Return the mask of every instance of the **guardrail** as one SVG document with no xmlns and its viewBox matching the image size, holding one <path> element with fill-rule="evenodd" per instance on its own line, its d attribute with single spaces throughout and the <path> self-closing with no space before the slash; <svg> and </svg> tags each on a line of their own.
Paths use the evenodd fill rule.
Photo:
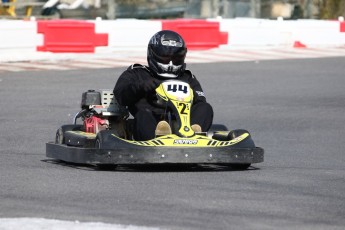
<svg viewBox="0 0 345 230">
<path fill-rule="evenodd" d="M 345 47 L 345 23 L 342 17 L 337 21 L 315 20 L 298 20 L 294 21 L 253 19 L 221 19 L 197 20 L 193 19 L 159 20 L 140 20 L 132 19 L 110 20 L 94 20 L 90 21 L 76 20 L 23 21 L 13 20 L 1 20 L 0 25 L 0 50 L 1 54 L 15 50 L 28 50 L 33 53 L 52 52 L 60 52 L 73 53 L 78 52 L 91 53 L 114 52 L 126 49 L 145 49 L 151 36 L 158 31 L 164 29 L 175 30 L 183 36 L 189 49 L 199 49 L 246 47 L 293 47 L 297 48 L 330 46 L 335 47 Z"/>
</svg>

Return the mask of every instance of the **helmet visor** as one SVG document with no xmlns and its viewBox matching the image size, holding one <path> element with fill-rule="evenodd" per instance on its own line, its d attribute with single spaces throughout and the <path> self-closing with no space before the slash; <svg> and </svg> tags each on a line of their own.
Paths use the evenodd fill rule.
<svg viewBox="0 0 345 230">
<path fill-rule="evenodd" d="M 179 49 L 173 48 L 175 49 L 166 49 L 165 52 L 162 52 L 162 49 L 159 53 L 154 50 L 152 50 L 153 52 L 152 51 L 155 60 L 160 63 L 164 64 L 168 64 L 171 62 L 175 65 L 180 65 L 184 64 L 184 62 L 186 54 L 186 49 Z"/>
<path fill-rule="evenodd" d="M 174 65 L 171 63 L 166 64 L 158 63 L 157 63 L 160 68 L 165 72 L 174 72 L 172 73 L 176 72 L 181 69 L 181 65 Z"/>
</svg>

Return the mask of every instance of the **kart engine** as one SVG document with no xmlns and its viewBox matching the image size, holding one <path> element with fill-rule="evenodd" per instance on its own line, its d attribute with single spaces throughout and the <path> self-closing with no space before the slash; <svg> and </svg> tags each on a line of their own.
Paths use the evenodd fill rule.
<svg viewBox="0 0 345 230">
<path fill-rule="evenodd" d="M 99 131 L 109 129 L 109 120 L 104 118 L 101 118 L 96 116 L 92 116 L 84 119 L 83 125 L 84 125 L 85 132 L 92 133 L 93 133 L 97 134 Z"/>
<path fill-rule="evenodd" d="M 126 119 L 129 115 L 127 108 L 122 106 L 115 100 L 113 92 L 110 90 L 101 90 L 97 91 L 93 90 L 89 90 L 83 93 L 82 96 L 81 106 L 82 110 L 79 114 L 83 117 L 83 124 L 85 132 L 89 133 L 93 133 L 97 134 L 101 130 L 111 129 L 111 126 L 116 126 L 116 124 L 111 124 L 110 120 L 113 122 Z"/>
</svg>

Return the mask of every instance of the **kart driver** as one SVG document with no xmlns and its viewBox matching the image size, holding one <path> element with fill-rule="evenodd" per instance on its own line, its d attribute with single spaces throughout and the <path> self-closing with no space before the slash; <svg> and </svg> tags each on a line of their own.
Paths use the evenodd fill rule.
<svg viewBox="0 0 345 230">
<path fill-rule="evenodd" d="M 185 59 L 187 50 L 184 40 L 178 33 L 168 30 L 164 30 L 155 34 L 150 40 L 148 45 L 147 56 L 148 66 L 137 64 L 133 64 L 121 74 L 114 88 L 114 95 L 120 105 L 127 106 L 130 112 L 134 117 L 134 121 L 133 136 L 135 140 L 147 140 L 155 138 L 155 135 L 166 135 L 171 134 L 171 128 L 168 122 L 164 121 L 167 117 L 164 117 L 164 109 L 154 105 L 152 102 L 156 97 L 155 89 L 165 80 L 174 79 L 189 83 L 194 93 L 193 104 L 191 110 L 191 127 L 195 132 L 208 131 L 212 123 L 213 117 L 213 110 L 210 104 L 206 102 L 204 93 L 200 84 L 191 71 L 186 69 Z"/>
</svg>

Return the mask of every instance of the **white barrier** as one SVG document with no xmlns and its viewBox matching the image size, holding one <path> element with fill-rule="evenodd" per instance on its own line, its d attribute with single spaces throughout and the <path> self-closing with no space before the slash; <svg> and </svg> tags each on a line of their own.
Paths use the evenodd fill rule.
<svg viewBox="0 0 345 230">
<path fill-rule="evenodd" d="M 228 43 L 219 47 L 293 47 L 297 43 L 304 47 L 334 46 L 333 47 L 345 46 L 345 21 L 305 20 L 288 21 L 280 20 L 250 19 L 245 19 L 210 19 L 204 21 L 218 21 L 220 25 L 220 32 L 228 32 Z M 117 20 L 100 20 L 88 21 L 95 24 L 95 33 L 108 34 L 108 45 L 103 47 L 96 47 L 95 53 L 115 53 L 122 50 L 145 50 L 150 37 L 156 32 L 162 29 L 162 21 L 154 20 L 119 19 Z M 43 35 L 37 33 L 37 21 L 26 21 L 0 20 L 0 61 L 4 61 L 9 53 L 19 56 L 25 53 L 28 55 L 41 55 L 45 52 L 37 52 L 35 49 L 43 44 Z M 186 23 L 192 20 L 185 20 Z"/>
<path fill-rule="evenodd" d="M 331 21 L 309 20 L 299 20 L 294 23 L 291 21 L 289 26 L 293 32 L 293 41 L 299 41 L 304 44 L 308 47 L 333 46 L 345 46 L 345 32 L 340 31 L 340 21 Z"/>
<path fill-rule="evenodd" d="M 257 19 L 225 19 L 220 21 L 220 30 L 223 32 L 228 32 L 228 37 L 229 37 L 227 46 L 261 46 L 274 46 L 285 45 L 286 35 L 282 36 L 280 26 L 281 26 L 281 22 L 269 20 Z"/>
<path fill-rule="evenodd" d="M 132 49 L 135 50 L 143 48 L 146 48 L 149 40 L 153 34 L 161 30 L 162 26 L 160 21 L 153 21 L 130 19 L 121 19 L 117 20 L 109 21 L 97 20 L 95 21 L 96 27 L 96 33 L 108 33 L 108 47 L 97 47 L 95 52 L 115 52 L 121 50 L 128 50 Z"/>
<path fill-rule="evenodd" d="M 42 59 L 46 59 L 47 54 L 38 54 L 36 51 L 36 47 L 42 45 L 43 41 L 43 37 L 41 34 L 37 34 L 37 21 L 26 21 L 4 20 L 0 20 L 0 62 L 21 61 L 31 60 L 39 58 Z"/>
<path fill-rule="evenodd" d="M 279 20 L 249 19 L 232 19 L 224 20 L 220 20 L 221 31 L 228 32 L 229 36 L 228 46 L 232 47 L 237 46 L 245 47 L 246 46 L 256 46 L 260 47 L 271 46 L 275 46 L 294 47 L 295 42 L 299 42 L 309 47 L 332 46 L 345 46 L 345 32 L 340 31 L 340 21 L 308 20 L 287 21 Z"/>
<path fill-rule="evenodd" d="M 7 49 L 25 49 L 36 50 L 36 46 L 43 44 L 43 38 L 41 34 L 37 34 L 37 21 L 26 21 L 4 20 L 0 20 L 0 50 Z"/>
</svg>

